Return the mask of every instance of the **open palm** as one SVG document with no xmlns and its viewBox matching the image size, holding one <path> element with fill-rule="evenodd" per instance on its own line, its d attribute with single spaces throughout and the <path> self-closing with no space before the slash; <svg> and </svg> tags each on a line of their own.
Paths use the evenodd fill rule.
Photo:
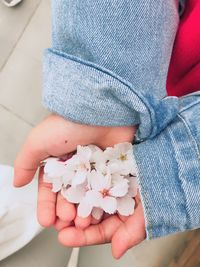
<svg viewBox="0 0 200 267">
<path fill-rule="evenodd" d="M 115 258 L 119 258 L 130 248 L 135 246 L 144 240 L 146 236 L 144 214 L 139 192 L 138 193 L 135 199 L 136 204 L 134 214 L 128 217 L 117 215 L 109 215 L 105 214 L 104 218 L 102 218 L 100 222 L 93 222 L 90 216 L 81 220 L 79 217 L 79 223 L 77 223 L 76 206 L 73 204 L 68 202 L 58 194 L 51 191 L 51 185 L 43 181 L 43 170 L 41 167 L 39 178 L 38 217 L 44 226 L 52 225 L 53 220 L 55 228 L 59 231 L 58 239 L 61 244 L 67 247 L 78 247 L 108 243 L 112 243 L 112 253 Z M 55 219 L 55 209 L 57 209 L 57 216 Z"/>
<path fill-rule="evenodd" d="M 43 182 L 43 175 L 41 167 L 39 178 L 38 211 L 38 218 L 40 223 L 45 227 L 54 225 L 58 229 L 60 242 L 66 246 L 81 246 L 112 242 L 113 251 L 113 255 L 118 258 L 130 247 L 135 245 L 145 238 L 143 209 L 139 199 L 134 215 L 128 218 L 123 218 L 116 215 L 111 216 L 100 222 L 95 222 L 90 218 L 82 219 L 76 216 L 76 206 L 66 201 L 60 194 L 56 194 L 51 191 L 51 185 Z M 14 185 L 18 187 L 26 185 L 32 180 L 36 171 L 40 165 L 41 161 L 50 156 L 62 156 L 74 151 L 79 143 L 81 145 L 95 144 L 103 149 L 108 146 L 112 146 L 117 143 L 124 142 L 132 142 L 137 128 L 132 126 L 116 127 L 106 127 L 83 125 L 68 121 L 58 115 L 52 114 L 32 130 L 17 157 L 15 164 L 15 170 Z"/>
<path fill-rule="evenodd" d="M 145 228 L 144 215 L 142 205 L 140 198 L 138 193 L 136 200 L 136 208 L 134 214 L 128 217 L 117 216 L 117 214 L 109 216 L 108 218 L 102 220 L 99 224 L 91 225 L 85 229 L 79 229 L 74 226 L 69 226 L 59 231 L 58 238 L 61 244 L 68 247 L 77 247 L 109 243 L 112 242 L 112 252 L 114 257 L 118 259 L 130 248 L 138 244 L 144 240 L 146 235 L 145 232 Z"/>
</svg>

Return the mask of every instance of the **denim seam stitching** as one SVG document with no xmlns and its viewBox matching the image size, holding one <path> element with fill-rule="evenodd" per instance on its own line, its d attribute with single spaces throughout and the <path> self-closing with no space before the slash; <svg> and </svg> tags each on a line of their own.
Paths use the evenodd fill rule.
<svg viewBox="0 0 200 267">
<path fill-rule="evenodd" d="M 173 132 L 170 128 L 167 128 L 168 133 L 171 138 L 171 141 L 173 145 L 172 146 L 173 150 L 175 157 L 174 155 L 175 162 L 177 166 L 178 170 L 178 176 L 180 183 L 179 182 L 181 190 L 183 194 L 184 198 L 185 202 L 184 200 L 184 205 L 186 213 L 186 218 L 190 219 L 189 218 L 189 216 L 187 210 L 187 206 L 186 202 L 187 200 L 184 189 L 183 190 L 182 182 L 180 178 L 181 177 L 180 173 L 181 175 L 181 170 L 179 161 L 177 159 L 176 154 L 177 154 L 175 150 L 175 142 Z M 186 226 L 187 226 L 185 222 L 184 227 L 187 228 Z M 190 221 L 186 219 L 186 223 L 188 221 Z"/>
<path fill-rule="evenodd" d="M 190 129 L 189 125 L 183 117 L 182 115 L 178 114 L 178 117 L 181 119 L 185 126 L 190 137 L 191 137 L 191 141 L 195 150 L 198 160 L 200 161 L 200 153 L 197 142 L 196 141 Z"/>
<path fill-rule="evenodd" d="M 194 106 L 199 104 L 200 102 L 200 100 L 197 100 L 195 103 L 191 103 L 188 105 L 180 109 L 180 113 L 181 113 Z"/>
<path fill-rule="evenodd" d="M 146 226 L 149 231 L 148 234 L 149 239 L 152 239 L 153 237 L 153 227 L 150 212 L 149 212 L 148 197 L 147 191 L 145 189 L 142 185 L 142 180 L 143 182 L 144 178 L 140 170 L 142 168 L 137 168 L 138 170 L 137 180 L 139 187 L 139 188 L 142 193 L 142 194 L 140 193 L 141 202 L 145 208 L 146 215 L 145 218 Z M 136 161 L 136 158 L 135 160 L 136 164 L 138 167 L 141 166 L 139 161 Z M 145 205 L 143 204 L 144 202 L 145 204 Z M 140 176 L 140 180 L 139 178 Z"/>
</svg>

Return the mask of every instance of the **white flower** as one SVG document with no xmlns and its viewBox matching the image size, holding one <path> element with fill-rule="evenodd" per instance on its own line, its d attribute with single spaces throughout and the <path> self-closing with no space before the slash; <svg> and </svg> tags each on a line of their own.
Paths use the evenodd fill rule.
<svg viewBox="0 0 200 267">
<path fill-rule="evenodd" d="M 127 194 L 123 197 L 117 199 L 117 210 L 119 213 L 120 214 L 126 216 L 132 215 L 134 213 L 135 201 L 133 198 L 134 197 L 136 197 L 138 188 L 138 185 L 137 180 L 135 176 L 126 176 L 125 178 L 128 180 L 129 186 Z"/>
<path fill-rule="evenodd" d="M 96 149 L 91 156 L 90 160 L 91 170 L 94 170 L 99 171 L 103 173 L 105 173 L 107 168 L 106 163 L 106 158 L 103 150 L 99 149 Z"/>
<path fill-rule="evenodd" d="M 84 217 L 88 216 L 91 212 L 94 207 L 103 209 L 106 213 L 112 214 L 116 212 L 117 208 L 117 197 L 122 197 L 126 195 L 128 191 L 128 180 L 122 177 L 118 177 L 113 183 L 111 174 L 109 173 L 105 176 L 99 172 L 93 170 L 88 176 L 89 183 L 92 189 L 88 191 L 85 196 L 80 203 L 79 207 L 78 208 L 78 212 L 79 216 Z"/>
<path fill-rule="evenodd" d="M 70 175 L 66 169 L 66 164 L 65 162 L 60 160 L 59 158 L 52 157 L 47 159 L 43 162 L 45 163 L 44 170 L 44 182 L 51 183 L 52 183 L 52 191 L 55 192 L 59 192 L 61 189 L 63 184 L 66 185 L 70 183 Z"/>
<path fill-rule="evenodd" d="M 45 173 L 43 180 L 44 178 L 44 182 L 48 183 L 52 183 L 52 191 L 56 193 L 60 191 L 61 190 L 63 185 L 63 181 L 62 177 L 58 177 L 52 178 L 54 177 L 48 177 L 47 173 L 46 175 Z"/>
<path fill-rule="evenodd" d="M 61 191 L 61 193 L 69 202 L 78 204 L 77 212 L 80 217 L 88 217 L 91 213 L 93 217 L 98 220 L 102 217 L 104 211 L 110 214 L 118 213 L 125 216 L 133 215 L 135 203 L 134 198 L 137 194 L 138 186 L 135 174 L 136 172 L 136 167 L 133 154 L 133 147 L 131 143 L 122 143 L 108 148 L 104 151 L 94 145 L 84 146 L 77 146 L 77 154 L 71 153 L 62 158 L 50 158 L 44 161 L 44 181 L 52 184 L 52 189 L 55 193 Z"/>
<path fill-rule="evenodd" d="M 133 197 L 131 198 L 136 197 L 138 190 L 138 185 L 136 176 L 126 176 L 126 178 L 129 182 L 129 187 L 128 192 L 129 196 Z"/>
<path fill-rule="evenodd" d="M 62 177 L 66 172 L 65 162 L 60 161 L 59 158 L 53 157 L 51 157 L 43 161 L 45 164 L 44 168 L 44 172 L 48 174 L 49 177 L 53 177 L 54 178 L 58 177 Z"/>
<path fill-rule="evenodd" d="M 71 186 L 67 188 L 65 187 L 62 188 L 61 192 L 62 196 L 68 200 L 69 202 L 78 204 L 79 203 L 81 202 L 85 195 L 88 190 L 88 185 L 86 181 L 85 183 L 78 185 L 74 187 Z"/>
<path fill-rule="evenodd" d="M 93 171 L 89 174 L 88 175 L 88 179 L 91 186 L 91 189 L 101 193 L 102 197 L 104 198 L 108 196 L 119 197 L 121 197 L 125 195 L 128 191 L 128 180 L 124 178 L 122 177 L 124 176 L 118 176 L 116 179 L 116 176 L 113 176 L 108 172 L 105 176 L 99 172 Z"/>
<path fill-rule="evenodd" d="M 92 211 L 96 206 L 96 209 L 99 205 L 99 199 L 95 191 L 93 190 L 88 190 L 85 194 L 85 195 L 80 202 L 80 204 L 78 206 L 77 212 L 78 216 L 85 218 L 89 216 L 92 212 Z"/>
<path fill-rule="evenodd" d="M 114 145 L 114 147 L 108 147 L 104 152 L 107 160 L 107 164 L 112 174 L 113 173 L 119 173 L 122 175 L 128 175 L 129 173 L 133 174 L 135 165 L 134 167 L 133 151 L 133 147 L 131 143 L 125 142 L 126 143 L 122 143 Z"/>
<path fill-rule="evenodd" d="M 92 154 L 92 150 L 88 147 L 85 146 L 85 147 L 79 145 L 78 147 L 77 145 L 77 154 L 67 161 L 66 168 L 71 174 L 71 180 L 72 186 L 76 186 L 81 184 L 85 182 L 87 174 L 90 170 L 91 169 L 90 164 L 90 159 Z"/>
<path fill-rule="evenodd" d="M 100 150 L 102 149 L 97 146 L 92 144 L 88 145 L 87 147 L 91 149 L 92 153 L 96 152 L 97 151 L 102 151 L 104 150 Z"/>
<path fill-rule="evenodd" d="M 131 198 L 129 194 L 128 194 L 125 196 L 117 199 L 117 211 L 118 211 L 120 215 L 128 216 L 133 214 L 134 212 L 135 201 L 132 197 Z"/>
</svg>

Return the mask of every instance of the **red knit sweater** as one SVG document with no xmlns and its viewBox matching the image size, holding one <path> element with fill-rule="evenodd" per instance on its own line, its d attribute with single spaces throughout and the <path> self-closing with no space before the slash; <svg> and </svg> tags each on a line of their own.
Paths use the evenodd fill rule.
<svg viewBox="0 0 200 267">
<path fill-rule="evenodd" d="M 173 95 L 180 96 L 196 91 L 200 90 L 200 0 L 186 0 L 186 7 L 183 15 L 181 19 L 175 41 L 168 73 L 167 84 L 167 89 L 168 95 Z"/>
</svg>

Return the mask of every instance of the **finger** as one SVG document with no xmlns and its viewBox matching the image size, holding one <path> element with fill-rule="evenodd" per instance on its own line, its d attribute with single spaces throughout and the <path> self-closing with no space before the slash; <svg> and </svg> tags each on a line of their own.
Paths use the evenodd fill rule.
<svg viewBox="0 0 200 267">
<path fill-rule="evenodd" d="M 75 205 L 69 202 L 59 193 L 57 197 L 56 211 L 56 215 L 57 215 L 59 219 L 65 222 L 69 222 L 74 220 L 76 216 L 76 210 Z"/>
<path fill-rule="evenodd" d="M 144 215 L 142 206 L 141 202 L 140 202 L 133 215 L 129 217 L 129 219 L 124 222 L 119 228 L 114 235 L 112 239 L 112 250 L 113 256 L 117 259 L 118 259 L 130 248 L 136 245 L 145 239 L 145 226 Z"/>
<path fill-rule="evenodd" d="M 14 186 L 16 187 L 20 187 L 25 185 L 32 181 L 33 178 L 40 164 L 40 162 L 49 156 L 43 149 L 42 151 L 42 145 L 40 145 L 40 141 L 38 135 L 37 137 L 37 141 L 35 140 L 36 138 L 34 138 L 34 134 L 31 133 L 23 146 L 16 159 L 14 165 Z"/>
<path fill-rule="evenodd" d="M 95 224 L 93 225 L 100 223 L 102 220 L 104 216 L 104 211 L 102 209 L 98 208 L 93 208 L 92 211 L 91 216 L 92 214 L 91 220 L 91 224 Z"/>
<path fill-rule="evenodd" d="M 37 214 L 39 223 L 44 227 L 48 227 L 54 224 L 56 219 L 56 200 L 57 194 L 53 192 L 52 191 L 52 185 L 49 183 L 45 183 L 43 180 L 43 175 L 44 173 L 43 168 L 41 168 L 39 174 L 38 194 L 38 201 Z"/>
<path fill-rule="evenodd" d="M 135 207 L 139 206 L 138 205 L 141 201 L 139 190 L 138 191 L 138 192 L 134 199 L 135 199 Z"/>
<path fill-rule="evenodd" d="M 84 246 L 101 244 L 108 243 L 110 242 L 113 235 L 121 223 L 120 219 L 115 215 L 113 215 L 99 224 L 90 226 L 84 230 L 80 229 L 78 229 L 75 227 L 69 227 L 60 231 L 58 237 L 59 242 L 65 246 L 70 247 L 79 247 Z"/>
<path fill-rule="evenodd" d="M 71 222 L 67 222 L 63 221 L 58 218 L 57 218 L 55 222 L 54 226 L 57 231 L 60 231 L 65 228 L 69 226 L 71 226 Z"/>
<path fill-rule="evenodd" d="M 118 215 L 121 221 L 126 222 L 128 220 L 129 216 L 126 216 L 119 214 Z"/>
<path fill-rule="evenodd" d="M 92 217 L 90 214 L 88 217 L 84 218 L 77 216 L 76 217 L 74 223 L 75 221 L 75 226 L 80 229 L 84 229 L 88 227 L 91 223 Z"/>
</svg>

